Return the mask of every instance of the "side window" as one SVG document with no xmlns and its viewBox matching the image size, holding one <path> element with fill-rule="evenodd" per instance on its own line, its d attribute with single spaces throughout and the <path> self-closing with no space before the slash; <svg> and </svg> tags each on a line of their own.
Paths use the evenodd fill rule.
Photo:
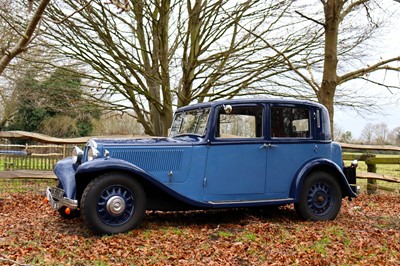
<svg viewBox="0 0 400 266">
<path fill-rule="evenodd" d="M 215 137 L 218 138 L 258 138 L 262 137 L 262 113 L 263 108 L 258 106 L 246 106 L 248 107 L 240 106 L 229 106 L 225 109 L 223 105 L 219 110 L 216 128 Z"/>
<path fill-rule="evenodd" d="M 271 138 L 308 138 L 311 136 L 310 131 L 310 110 L 306 108 L 292 107 L 271 107 Z"/>
</svg>

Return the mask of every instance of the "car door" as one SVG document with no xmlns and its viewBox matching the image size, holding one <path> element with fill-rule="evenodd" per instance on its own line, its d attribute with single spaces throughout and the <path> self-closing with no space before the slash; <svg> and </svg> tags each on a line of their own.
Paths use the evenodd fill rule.
<svg viewBox="0 0 400 266">
<path fill-rule="evenodd" d="M 269 198 L 288 198 L 291 185 L 294 178 L 303 165 L 318 155 L 319 145 L 315 142 L 313 130 L 315 124 L 316 116 L 311 108 L 307 106 L 303 106 L 276 104 L 271 106 L 268 118 L 268 124 L 270 128 L 268 134 L 270 139 L 267 150 L 267 164 L 266 193 Z"/>
<path fill-rule="evenodd" d="M 263 140 L 264 132 L 263 128 L 264 122 L 263 116 L 265 107 L 260 104 L 247 105 L 238 105 L 220 106 L 217 110 L 215 116 L 215 124 L 208 148 L 204 181 L 205 193 L 211 195 L 228 195 L 257 194 L 265 192 L 266 158 L 266 150 L 262 148 L 264 143 Z"/>
</svg>

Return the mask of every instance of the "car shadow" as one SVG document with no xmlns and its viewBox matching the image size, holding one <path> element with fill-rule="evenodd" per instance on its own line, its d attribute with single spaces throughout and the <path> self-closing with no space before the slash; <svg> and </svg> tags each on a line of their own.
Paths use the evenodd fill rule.
<svg viewBox="0 0 400 266">
<path fill-rule="evenodd" d="M 199 226 L 206 225 L 234 224 L 245 225 L 254 221 L 265 222 L 276 222 L 292 220 L 295 221 L 299 220 L 299 219 L 293 207 L 289 205 L 285 206 L 274 206 L 251 208 L 244 208 L 209 210 L 187 211 L 173 211 L 169 212 L 153 211 L 148 211 L 143 222 L 143 226 L 153 227 L 150 225 L 155 224 L 168 226 L 181 227 L 195 225 Z"/>
<path fill-rule="evenodd" d="M 216 228 L 222 225 L 244 226 L 253 223 L 295 223 L 300 220 L 291 204 L 284 206 L 274 206 L 246 208 L 222 209 L 201 210 L 187 211 L 147 211 L 145 216 L 141 223 L 137 229 L 150 230 L 158 228 L 173 227 L 184 229 L 190 227 L 207 227 Z M 82 217 L 71 219 L 66 219 L 59 217 L 55 219 L 59 232 L 88 238 L 95 236 L 84 223 Z"/>
</svg>

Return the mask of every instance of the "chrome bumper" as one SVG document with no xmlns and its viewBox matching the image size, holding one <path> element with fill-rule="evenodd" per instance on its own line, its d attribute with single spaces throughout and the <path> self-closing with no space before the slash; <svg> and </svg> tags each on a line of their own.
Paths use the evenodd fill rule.
<svg viewBox="0 0 400 266">
<path fill-rule="evenodd" d="M 78 201 L 64 197 L 64 190 L 61 189 L 56 187 L 47 187 L 46 192 L 46 196 L 49 202 L 53 209 L 58 210 L 62 207 L 66 207 L 72 210 L 77 209 L 78 207 Z"/>
</svg>

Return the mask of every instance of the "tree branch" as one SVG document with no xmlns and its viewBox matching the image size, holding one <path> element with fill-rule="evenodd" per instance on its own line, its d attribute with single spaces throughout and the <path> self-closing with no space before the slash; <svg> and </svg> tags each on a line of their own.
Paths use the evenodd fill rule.
<svg viewBox="0 0 400 266">
<path fill-rule="evenodd" d="M 350 72 L 341 76 L 338 76 L 338 84 L 340 84 L 350 80 L 378 70 L 386 69 L 391 70 L 395 70 L 400 71 L 400 67 L 396 68 L 395 68 L 388 66 L 384 66 L 389 63 L 399 61 L 400 63 L 400 56 L 397 57 L 391 58 L 377 63 L 373 65 Z"/>
<path fill-rule="evenodd" d="M 362 5 L 369 1 L 370 0 L 358 0 L 360 1 L 353 2 L 348 5 L 346 9 L 342 11 L 339 17 L 340 19 L 340 22 L 343 21 L 344 18 L 357 7 L 357 6 Z"/>
<path fill-rule="evenodd" d="M 307 16 L 298 11 L 296 11 L 294 12 L 300 15 L 300 16 L 308 20 L 315 22 L 315 23 L 320 25 L 325 28 L 326 25 L 323 23 Z"/>
<path fill-rule="evenodd" d="M 41 0 L 41 1 L 29 23 L 27 26 L 24 34 L 20 39 L 13 49 L 7 53 L 1 58 L 0 63 L 0 76 L 1 76 L 5 69 L 9 64 L 13 58 L 14 58 L 19 54 L 24 51 L 31 40 L 34 32 L 41 19 L 44 12 L 46 8 L 50 1 L 51 0 Z"/>
<path fill-rule="evenodd" d="M 60 24 L 64 22 L 76 14 L 82 11 L 83 10 L 93 2 L 93 0 L 89 0 L 85 5 L 80 8 L 81 9 L 76 10 L 69 15 L 58 21 L 51 21 L 56 24 Z"/>
</svg>

